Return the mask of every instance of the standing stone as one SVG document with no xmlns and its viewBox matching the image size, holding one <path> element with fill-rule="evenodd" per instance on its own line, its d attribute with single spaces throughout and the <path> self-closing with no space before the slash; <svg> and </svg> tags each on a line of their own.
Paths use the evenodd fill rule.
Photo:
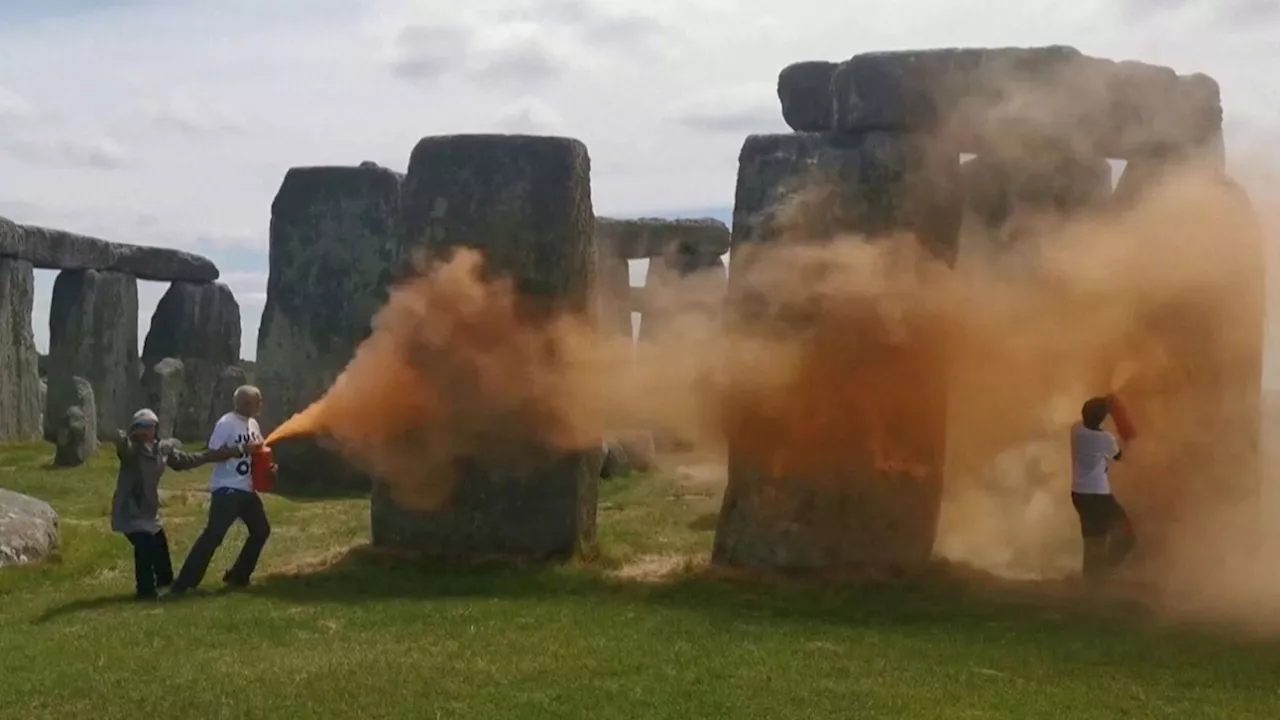
<svg viewBox="0 0 1280 720">
<path fill-rule="evenodd" d="M 184 366 L 181 360 L 173 358 L 166 358 L 153 365 L 146 367 L 141 382 L 143 398 L 142 405 L 153 410 L 159 418 L 158 435 L 162 438 L 172 438 L 184 391 Z"/>
<path fill-rule="evenodd" d="M 640 472 L 649 472 L 657 468 L 657 456 L 654 438 L 651 432 L 642 430 L 629 430 L 616 433 L 616 442 L 625 452 L 631 469 Z"/>
<path fill-rule="evenodd" d="M 242 368 L 235 366 L 222 369 L 218 377 L 212 397 L 211 413 L 216 413 L 215 421 L 226 413 L 234 410 L 234 399 L 235 391 L 240 387 L 246 385 L 248 381 L 246 374 Z"/>
<path fill-rule="evenodd" d="M 650 259 L 643 292 L 644 302 L 639 337 L 640 341 L 654 341 L 673 330 L 672 325 L 688 321 L 682 329 L 693 333 L 693 337 L 705 337 L 706 330 L 717 322 L 727 283 L 727 270 L 721 257 L 698 252 L 689 246 L 675 243 L 659 255 Z"/>
<path fill-rule="evenodd" d="M 60 544 L 59 521 L 57 513 L 46 501 L 4 489 L 0 489 L 0 568 L 38 562 L 58 552 Z"/>
<path fill-rule="evenodd" d="M 788 126 L 799 132 L 820 132 L 830 130 L 834 120 L 832 80 L 838 64 L 830 62 L 800 62 L 788 66 L 780 72 L 777 84 L 777 93 L 782 106 L 783 117 Z"/>
<path fill-rule="evenodd" d="M 79 377 L 72 377 L 69 384 L 71 389 L 70 402 L 64 406 L 55 410 L 56 425 L 55 438 L 56 451 L 54 465 L 61 467 L 75 467 L 85 464 L 97 451 L 99 432 L 93 389 L 88 381 Z"/>
<path fill-rule="evenodd" d="M 55 282 L 50 314 L 49 403 L 46 420 L 57 423 L 65 408 L 75 401 L 75 389 L 69 381 L 74 375 L 84 378 L 92 385 L 96 410 L 95 427 L 105 440 L 113 438 L 116 430 L 124 428 L 134 411 L 138 397 L 139 377 L 137 280 L 132 276 L 113 272 L 90 270 L 61 271 Z"/>
<path fill-rule="evenodd" d="M 603 237 L 597 232 L 596 239 L 596 261 L 595 280 L 597 288 L 595 294 L 599 304 L 598 313 L 602 332 L 606 334 L 617 334 L 630 339 L 633 334 L 631 314 L 632 303 L 629 264 L 614 237 Z"/>
<path fill-rule="evenodd" d="M 567 138 L 475 135 L 424 138 L 414 149 L 404 183 L 403 209 L 405 240 L 424 248 L 431 257 L 445 258 L 457 247 L 473 247 L 483 253 L 488 272 L 511 278 L 521 296 L 536 308 L 583 313 L 589 309 L 594 269 L 594 246 L 589 157 L 581 142 Z M 564 454 L 542 444 L 537 428 L 493 428 L 502 435 L 485 454 L 460 457 L 454 462 L 452 492 L 443 505 L 428 510 L 409 506 L 385 482 L 375 485 L 372 508 L 372 543 L 449 556 L 496 555 L 541 558 L 569 556 L 594 540 L 599 468 L 599 447 Z"/>
<path fill-rule="evenodd" d="M 728 323 L 737 334 L 804 342 L 794 381 L 765 407 L 742 401 L 729 428 L 729 479 L 716 533 L 712 562 L 729 566 L 822 569 L 865 565 L 906 569 L 918 568 L 930 559 L 941 504 L 947 404 L 946 366 L 939 340 L 908 312 L 902 319 L 906 340 L 900 340 L 877 310 L 847 299 L 840 305 L 824 305 L 802 295 L 796 308 L 768 279 L 768 247 L 786 234 L 793 241 L 822 242 L 841 233 L 881 238 L 908 231 L 944 265 L 954 261 L 961 211 L 956 155 L 927 138 L 880 133 L 837 138 L 807 135 L 750 137 L 742 150 L 736 199 Z M 787 194 L 804 188 L 806 179 L 828 189 L 812 209 L 802 205 L 800 221 L 777 211 L 796 197 Z"/>
<path fill-rule="evenodd" d="M 48 391 L 47 380 L 42 376 L 39 381 L 39 401 L 40 415 L 39 413 L 40 422 L 38 426 L 43 429 L 45 427 L 44 418 L 45 409 L 47 406 L 47 389 Z"/>
<path fill-rule="evenodd" d="M 239 306 L 229 287 L 221 283 L 174 282 L 168 289 L 153 314 L 142 355 L 143 367 L 148 368 L 168 358 L 181 360 L 183 385 L 178 398 L 178 410 L 173 429 L 174 436 L 185 441 L 201 441 L 207 439 L 212 426 L 225 410 L 226 400 L 214 397 L 220 373 L 237 362 L 241 343 L 241 315 Z"/>
<path fill-rule="evenodd" d="M 371 333 L 371 320 L 385 302 L 393 279 L 393 269 L 402 257 L 397 229 L 402 175 L 367 162 L 357 167 L 306 167 L 289 169 L 273 202 L 270 229 L 270 276 L 258 339 L 255 377 L 265 399 L 260 423 L 267 433 L 321 397 L 353 357 L 357 346 Z M 285 492 L 369 489 L 370 479 L 309 437 L 284 441 L 272 447 L 280 472 L 276 487 Z"/>
<path fill-rule="evenodd" d="M 32 265 L 26 261 L 0 257 L 0 443 L 36 439 L 42 435 L 38 363 L 31 321 L 33 308 L 34 274 Z M 0 234 L 6 229 L 0 225 Z"/>
<path fill-rule="evenodd" d="M 1159 242 L 1144 243 L 1149 268 L 1168 264 L 1164 245 L 1204 248 L 1194 293 L 1142 307 L 1136 301 L 1129 334 L 1134 350 L 1156 348 L 1169 360 L 1137 375 L 1124 386 L 1124 397 L 1136 425 L 1146 437 L 1161 437 L 1161 449 L 1135 456 L 1120 472 L 1132 498 L 1127 504 L 1142 537 L 1140 562 L 1151 563 L 1153 575 L 1175 583 L 1192 578 L 1197 585 L 1222 569 L 1222 558 L 1257 540 L 1266 516 L 1256 509 L 1266 504 L 1262 467 L 1262 383 L 1266 328 L 1266 230 L 1245 190 L 1216 167 L 1170 165 L 1158 171 L 1154 167 L 1130 177 L 1131 202 L 1140 202 L 1156 183 L 1167 182 L 1154 206 L 1144 208 L 1142 223 L 1159 223 Z M 1199 236 L 1212 227 L 1211 241 Z M 1143 279 L 1135 279 L 1134 288 L 1143 288 Z"/>
<path fill-rule="evenodd" d="M 626 477 L 633 471 L 624 447 L 615 440 L 606 440 L 604 444 L 603 457 L 599 474 L 600 479 L 609 479 Z"/>
<path fill-rule="evenodd" d="M 675 244 L 684 244 L 700 255 L 719 257 L 729 250 L 730 234 L 728 227 L 722 222 L 714 218 L 685 218 L 675 219 L 653 218 L 619 219 L 600 217 L 595 220 L 595 238 L 599 245 L 609 244 L 616 248 L 616 252 L 626 259 L 643 259 L 661 254 Z"/>
</svg>

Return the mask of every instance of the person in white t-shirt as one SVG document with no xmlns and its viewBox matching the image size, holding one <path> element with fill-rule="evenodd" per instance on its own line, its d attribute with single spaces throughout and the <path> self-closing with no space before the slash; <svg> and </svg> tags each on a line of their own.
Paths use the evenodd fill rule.
<svg viewBox="0 0 1280 720">
<path fill-rule="evenodd" d="M 224 583 L 232 587 L 247 587 L 270 533 L 270 527 L 261 498 L 253 489 L 250 460 L 252 453 L 263 445 L 263 439 L 256 417 L 261 405 L 261 393 L 255 386 L 241 386 L 234 393 L 234 411 L 223 415 L 214 426 L 208 445 L 216 448 L 230 445 L 238 448 L 237 455 L 214 466 L 210 483 L 211 498 L 207 526 L 190 550 L 170 593 L 179 594 L 197 587 L 203 579 L 213 555 L 221 544 L 227 531 L 238 520 L 247 525 L 248 537 L 233 566 L 223 576 Z"/>
<path fill-rule="evenodd" d="M 1109 474 L 1109 464 L 1122 458 L 1122 451 L 1115 436 L 1101 428 L 1109 413 L 1107 398 L 1098 397 L 1087 400 L 1082 408 L 1082 422 L 1073 426 L 1071 432 L 1072 482 L 1072 502 L 1079 516 L 1084 544 L 1082 570 L 1085 577 L 1094 578 L 1112 569 L 1125 559 L 1133 549 L 1135 542 L 1126 513 L 1113 494 Z"/>
</svg>

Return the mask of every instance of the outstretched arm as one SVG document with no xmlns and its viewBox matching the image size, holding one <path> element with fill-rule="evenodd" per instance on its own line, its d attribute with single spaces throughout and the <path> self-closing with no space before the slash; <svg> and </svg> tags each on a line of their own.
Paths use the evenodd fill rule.
<svg viewBox="0 0 1280 720">
<path fill-rule="evenodd" d="M 219 462 L 235 456 L 236 452 L 234 447 L 225 448 L 209 449 L 200 452 L 190 453 L 183 451 L 180 444 L 171 440 L 165 442 L 169 444 L 166 456 L 166 463 L 169 468 L 178 471 L 189 470 L 211 462 Z"/>
</svg>

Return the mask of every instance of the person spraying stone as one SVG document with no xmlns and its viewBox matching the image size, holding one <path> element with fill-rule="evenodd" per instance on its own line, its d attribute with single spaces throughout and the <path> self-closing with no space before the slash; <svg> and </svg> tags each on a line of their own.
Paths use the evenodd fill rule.
<svg viewBox="0 0 1280 720">
<path fill-rule="evenodd" d="M 122 533 L 133 547 L 135 572 L 135 597 L 139 600 L 154 600 L 159 589 L 172 585 L 174 579 L 168 544 L 159 511 L 158 486 L 166 468 L 183 471 L 232 457 L 236 452 L 235 448 L 210 449 L 200 453 L 184 452 L 177 440 L 157 440 L 158 417 L 151 409 L 141 409 L 133 415 L 128 432 L 117 430 L 116 449 L 119 465 L 116 487 L 112 503 L 112 531 Z"/>
<path fill-rule="evenodd" d="M 246 385 L 237 388 L 233 396 L 234 410 L 223 415 L 216 423 L 209 441 L 210 447 L 228 445 L 236 449 L 234 455 L 214 467 L 210 483 L 211 499 L 206 527 L 190 550 L 171 591 L 177 597 L 201 584 L 211 560 L 231 526 L 238 520 L 244 523 L 248 531 L 248 537 L 232 567 L 223 575 L 223 582 L 230 587 L 243 587 L 248 585 L 270 533 L 270 527 L 262 500 L 255 490 L 252 475 L 252 457 L 265 445 L 256 417 L 261 407 L 262 395 L 257 387 Z M 273 463 L 269 471 L 273 477 L 277 471 Z"/>
<path fill-rule="evenodd" d="M 1135 538 L 1125 511 L 1113 494 L 1109 473 L 1109 464 L 1122 458 L 1122 449 L 1115 436 L 1101 428 L 1116 401 L 1103 397 L 1094 397 L 1085 402 L 1081 412 L 1081 422 L 1071 428 L 1072 486 L 1072 502 L 1079 516 L 1084 544 L 1082 572 L 1086 579 L 1095 579 L 1108 573 L 1121 563 L 1134 548 Z M 1127 417 L 1124 413 L 1126 428 L 1125 435 L 1129 435 Z"/>
</svg>

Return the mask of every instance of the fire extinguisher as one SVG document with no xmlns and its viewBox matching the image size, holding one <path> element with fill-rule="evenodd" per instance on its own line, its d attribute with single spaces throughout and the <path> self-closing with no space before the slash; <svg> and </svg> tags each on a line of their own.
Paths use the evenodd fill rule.
<svg viewBox="0 0 1280 720">
<path fill-rule="evenodd" d="M 1114 393 L 1107 396 L 1108 411 L 1112 418 L 1121 439 L 1125 441 L 1132 441 L 1136 436 L 1136 429 L 1133 423 L 1127 407 L 1119 397 Z"/>
<path fill-rule="evenodd" d="M 253 452 L 250 459 L 251 469 L 252 487 L 255 492 L 267 492 L 271 489 L 273 477 L 272 467 L 273 463 L 273 457 L 271 449 L 264 444 Z"/>
</svg>

